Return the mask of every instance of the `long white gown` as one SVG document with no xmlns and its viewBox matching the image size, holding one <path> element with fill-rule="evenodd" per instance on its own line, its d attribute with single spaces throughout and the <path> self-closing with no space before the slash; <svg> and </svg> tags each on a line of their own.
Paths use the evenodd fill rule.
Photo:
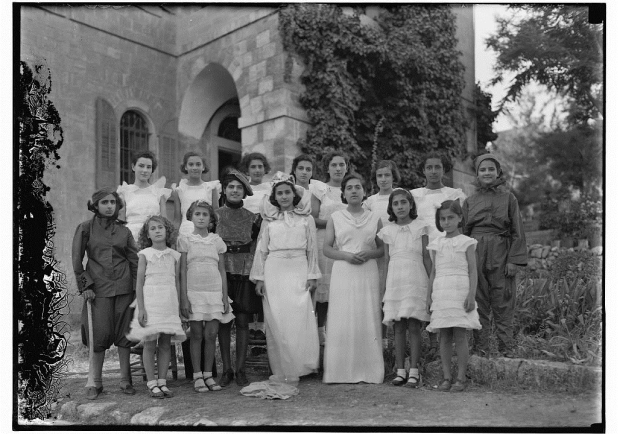
<svg viewBox="0 0 618 434">
<path fill-rule="evenodd" d="M 359 265 L 354 265 L 342 260 L 334 260 L 330 288 L 331 288 L 327 321 L 329 325 L 328 337 L 325 346 L 323 383 L 382 383 L 384 376 L 384 365 L 382 349 L 381 314 L 379 299 L 379 290 L 378 271 L 375 258 Z M 333 212 L 331 217 L 334 223 L 335 237 L 339 250 L 353 253 L 376 248 L 375 240 L 380 216 L 366 210 L 360 217 L 355 218 L 346 210 Z"/>
<path fill-rule="evenodd" d="M 316 230 L 313 218 L 309 215 L 299 215 L 290 211 L 281 213 L 278 219 L 269 221 L 265 218 L 260 235 L 250 276 L 252 281 L 261 280 L 265 282 L 265 293 L 263 300 L 269 362 L 273 374 L 270 379 L 278 382 L 297 383 L 300 376 L 310 374 L 318 367 L 319 357 L 319 347 L 316 320 L 312 305 L 311 294 L 306 289 L 307 279 L 318 279 L 320 275 L 317 260 Z"/>
</svg>

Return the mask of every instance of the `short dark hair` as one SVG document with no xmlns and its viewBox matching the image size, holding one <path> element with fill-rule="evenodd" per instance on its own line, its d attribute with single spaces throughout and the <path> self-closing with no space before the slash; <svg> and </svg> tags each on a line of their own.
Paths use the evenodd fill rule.
<svg viewBox="0 0 618 434">
<path fill-rule="evenodd" d="M 310 155 L 306 154 L 300 154 L 293 159 L 290 175 L 295 176 L 295 171 L 297 167 L 300 162 L 305 161 L 310 162 L 312 165 L 312 169 L 315 170 L 316 166 L 315 160 Z"/>
<path fill-rule="evenodd" d="M 390 194 L 387 208 L 387 212 L 389 216 L 388 220 L 392 222 L 396 222 L 397 218 L 393 210 L 392 205 L 395 196 L 400 195 L 404 195 L 411 205 L 409 215 L 412 220 L 416 219 L 418 217 L 416 205 L 413 197 L 410 191 L 400 188 L 396 189 Z"/>
<path fill-rule="evenodd" d="M 428 159 L 440 159 L 445 174 L 452 170 L 453 166 L 449 157 L 445 153 L 436 151 L 432 151 L 423 155 L 420 163 L 418 167 L 419 174 L 424 175 L 424 170 L 426 163 Z"/>
<path fill-rule="evenodd" d="M 256 152 L 252 152 L 254 153 L 249 153 L 244 155 L 241 160 L 239 164 L 239 168 L 242 172 L 247 173 L 250 165 L 251 161 L 256 160 L 261 160 L 264 166 L 265 175 L 270 172 L 271 168 L 266 157 L 262 153 Z"/>
<path fill-rule="evenodd" d="M 392 174 L 393 178 L 393 183 L 396 184 L 401 181 L 401 175 L 397 166 L 395 162 L 391 160 L 381 160 L 377 162 L 377 163 L 373 169 L 372 168 L 371 178 L 374 182 L 376 180 L 376 176 L 377 170 L 385 168 L 389 168 Z"/>
<path fill-rule="evenodd" d="M 324 156 L 322 160 L 323 168 L 327 183 L 330 179 L 329 168 L 330 163 L 334 157 L 338 156 L 343 158 L 346 165 L 346 170 L 349 171 L 350 167 L 350 160 L 348 156 L 343 152 L 338 150 L 333 151 L 329 152 Z"/>
<path fill-rule="evenodd" d="M 196 200 L 191 204 L 186 213 L 186 218 L 188 221 L 192 221 L 193 214 L 198 207 L 205 208 L 208 212 L 210 216 L 209 232 L 214 233 L 216 229 L 218 218 L 214 210 L 213 206 L 204 200 Z"/>
<path fill-rule="evenodd" d="M 147 150 L 143 150 L 135 153 L 132 156 L 132 165 L 134 166 L 139 158 L 146 158 L 151 160 L 152 164 L 152 170 L 153 172 L 157 169 L 158 163 L 157 159 L 155 155 L 152 151 Z"/>
<path fill-rule="evenodd" d="M 440 210 L 449 210 L 461 217 L 463 217 L 463 212 L 459 200 L 448 200 L 441 203 L 440 207 L 436 209 L 436 213 L 435 217 L 436 227 L 440 232 L 444 231 L 439 222 L 440 216 Z M 461 226 L 462 224 L 461 220 L 459 226 Z"/>
<path fill-rule="evenodd" d="M 190 157 L 195 156 L 201 158 L 204 169 L 203 174 L 208 173 L 209 169 L 207 162 L 205 158 L 201 152 L 197 151 L 189 151 L 185 153 L 183 157 L 183 161 L 180 167 L 180 171 L 185 174 L 188 174 L 188 170 L 187 172 L 186 166 Z"/>
<path fill-rule="evenodd" d="M 140 250 L 147 248 L 152 246 L 152 241 L 148 237 L 148 229 L 150 221 L 154 221 L 161 222 L 165 226 L 166 232 L 166 244 L 168 248 L 175 244 L 177 236 L 177 232 L 174 226 L 167 218 L 160 216 L 152 216 L 147 218 L 139 232 L 138 239 L 138 243 Z"/>
<path fill-rule="evenodd" d="M 351 172 L 345 176 L 342 181 L 341 187 L 341 191 L 342 203 L 347 204 L 347 200 L 345 198 L 345 188 L 347 184 L 350 180 L 355 179 L 359 180 L 364 191 L 363 202 L 367 197 L 367 192 L 366 183 L 364 179 L 361 175 L 356 172 Z"/>
<path fill-rule="evenodd" d="M 280 206 L 276 200 L 276 188 L 282 185 L 289 185 L 294 195 L 293 202 L 294 206 L 298 205 L 302 198 L 297 191 L 295 185 L 289 180 L 284 180 L 286 181 L 281 181 L 274 184 L 269 197 L 269 202 L 278 208 L 280 208 Z"/>
</svg>

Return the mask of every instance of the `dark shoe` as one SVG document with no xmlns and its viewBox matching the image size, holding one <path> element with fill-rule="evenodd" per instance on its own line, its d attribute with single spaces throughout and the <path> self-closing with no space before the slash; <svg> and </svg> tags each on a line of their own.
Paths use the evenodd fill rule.
<svg viewBox="0 0 618 434">
<path fill-rule="evenodd" d="M 451 379 L 444 379 L 441 383 L 438 388 L 439 391 L 446 392 L 450 390 L 451 388 Z"/>
<path fill-rule="evenodd" d="M 406 384 L 405 383 L 405 387 L 412 388 L 418 388 L 422 387 L 422 378 L 420 374 L 418 374 L 418 377 L 411 375 L 410 375 Z"/>
<path fill-rule="evenodd" d="M 265 341 L 266 339 L 265 333 L 264 332 L 260 330 L 256 330 L 254 335 L 253 340 L 258 341 Z"/>
<path fill-rule="evenodd" d="M 451 393 L 452 392 L 463 392 L 465 388 L 465 381 L 457 380 L 455 383 L 454 382 L 450 388 Z"/>
<path fill-rule="evenodd" d="M 160 385 L 162 386 L 158 386 L 163 393 L 165 398 L 170 398 L 174 396 L 173 392 L 166 386 L 168 385 Z"/>
<path fill-rule="evenodd" d="M 249 382 L 247 378 L 244 370 L 240 370 L 235 373 L 237 385 L 243 387 L 249 384 Z"/>
<path fill-rule="evenodd" d="M 134 395 L 136 394 L 136 390 L 134 388 L 132 384 L 129 383 L 121 387 L 121 389 L 124 394 L 130 395 Z"/>
<path fill-rule="evenodd" d="M 226 387 L 231 383 L 234 378 L 234 371 L 231 369 L 229 369 L 223 373 L 221 378 L 218 384 L 222 387 Z"/>
<path fill-rule="evenodd" d="M 88 387 L 87 389 L 86 398 L 90 400 L 94 400 L 95 399 L 102 393 L 103 389 L 102 385 L 101 387 Z"/>
<path fill-rule="evenodd" d="M 400 386 L 406 383 L 406 378 L 399 375 L 397 375 L 391 382 L 392 385 L 396 386 Z"/>
</svg>

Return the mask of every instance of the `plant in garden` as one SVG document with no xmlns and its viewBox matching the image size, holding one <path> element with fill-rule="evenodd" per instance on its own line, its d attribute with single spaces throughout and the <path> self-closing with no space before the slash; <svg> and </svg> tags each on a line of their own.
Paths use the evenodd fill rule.
<svg viewBox="0 0 618 434">
<path fill-rule="evenodd" d="M 585 196 L 576 201 L 565 199 L 561 201 L 556 199 L 548 199 L 543 205 L 541 219 L 541 227 L 549 229 L 558 229 L 562 236 L 576 238 L 585 238 L 593 231 L 601 226 L 603 219 L 603 206 L 601 200 L 591 198 L 593 197 Z M 564 204 L 561 208 L 561 203 Z"/>
<path fill-rule="evenodd" d="M 401 185 L 408 188 L 422 185 L 422 178 L 415 170 L 423 153 L 432 150 L 444 150 L 451 156 L 461 155 L 464 147 L 465 120 L 461 102 L 463 86 L 463 66 L 459 60 L 460 53 L 456 50 L 455 17 L 448 6 L 421 6 L 395 5 L 382 8 L 374 26 L 361 24 L 359 11 L 346 15 L 339 6 L 328 4 L 300 4 L 287 5 L 280 13 L 280 27 L 284 48 L 303 62 L 304 68 L 300 80 L 305 88 L 299 99 L 313 125 L 305 138 L 299 141 L 300 148 L 320 161 L 326 147 L 342 150 L 348 154 L 356 168 L 363 173 L 370 173 L 372 159 L 391 159 L 397 162 L 403 177 Z M 376 138 L 376 125 L 384 118 L 382 133 Z M 378 150 L 372 155 L 375 138 Z"/>
</svg>

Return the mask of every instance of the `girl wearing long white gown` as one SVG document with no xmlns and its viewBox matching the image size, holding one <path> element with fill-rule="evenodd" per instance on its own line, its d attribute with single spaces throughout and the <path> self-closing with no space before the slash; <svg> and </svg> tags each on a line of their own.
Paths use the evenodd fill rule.
<svg viewBox="0 0 618 434">
<path fill-rule="evenodd" d="M 310 214 L 310 204 L 308 195 L 303 197 L 303 188 L 294 186 L 291 179 L 281 173 L 282 180 L 274 183 L 272 195 L 265 197 L 262 208 L 263 221 L 250 277 L 256 284 L 256 292 L 263 297 L 263 307 L 266 327 L 267 347 L 270 366 L 273 373 L 271 380 L 295 384 L 301 376 L 314 372 L 318 368 L 319 352 L 317 329 L 312 306 L 311 293 L 316 288 L 316 281 L 320 276 L 317 259 L 316 231 L 314 221 Z"/>
<path fill-rule="evenodd" d="M 349 174 L 342 180 L 342 188 L 347 208 L 333 213 L 328 221 L 324 245 L 324 255 L 334 260 L 330 285 L 329 307 L 327 321 L 329 328 L 325 349 L 323 383 L 382 383 L 384 376 L 384 365 L 381 340 L 381 313 L 379 299 L 379 280 L 376 259 L 383 256 L 384 249 L 382 241 L 376 235 L 382 226 L 379 215 L 365 209 L 361 205 L 364 198 L 364 188 L 362 178 L 357 174 Z M 336 241 L 339 250 L 332 248 Z"/>
</svg>

